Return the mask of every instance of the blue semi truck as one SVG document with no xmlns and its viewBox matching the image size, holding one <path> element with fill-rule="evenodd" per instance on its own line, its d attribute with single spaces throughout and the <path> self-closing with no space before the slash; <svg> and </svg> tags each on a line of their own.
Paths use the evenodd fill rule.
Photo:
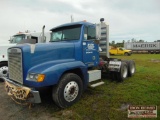
<svg viewBox="0 0 160 120">
<path fill-rule="evenodd" d="M 83 21 L 79 22 L 75 22 L 61 25 L 53 28 L 51 33 L 51 38 L 49 43 L 25 44 L 15 46 L 8 49 L 8 65 L 9 73 L 8 77 L 3 78 L 5 81 L 5 88 L 9 96 L 11 96 L 14 100 L 18 102 L 37 103 L 41 103 L 41 98 L 38 89 L 45 87 L 52 87 L 52 97 L 55 104 L 62 108 L 68 107 L 72 105 L 79 100 L 81 96 L 83 91 L 89 86 L 94 87 L 104 84 L 104 83 L 101 79 L 102 74 L 107 74 L 111 76 L 111 78 L 120 81 L 122 81 L 135 73 L 135 64 L 133 60 L 127 61 L 123 61 L 116 59 L 109 58 L 108 48 L 108 25 L 101 18 L 101 23 L 95 24 Z"/>
</svg>

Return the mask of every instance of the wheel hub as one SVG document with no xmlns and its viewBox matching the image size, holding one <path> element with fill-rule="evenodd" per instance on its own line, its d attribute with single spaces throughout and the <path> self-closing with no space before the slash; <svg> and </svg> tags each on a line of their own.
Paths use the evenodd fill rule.
<svg viewBox="0 0 160 120">
<path fill-rule="evenodd" d="M 77 96 L 79 91 L 79 89 L 78 84 L 74 81 L 69 82 L 65 87 L 64 90 L 64 99 L 69 102 L 73 101 Z"/>
<path fill-rule="evenodd" d="M 0 67 L 0 76 L 2 77 L 6 77 L 8 72 L 8 67 L 6 66 L 2 66 L 4 67 Z"/>
<path fill-rule="evenodd" d="M 73 95 L 75 91 L 75 87 L 72 87 L 69 92 L 71 92 L 68 94 Z"/>
</svg>

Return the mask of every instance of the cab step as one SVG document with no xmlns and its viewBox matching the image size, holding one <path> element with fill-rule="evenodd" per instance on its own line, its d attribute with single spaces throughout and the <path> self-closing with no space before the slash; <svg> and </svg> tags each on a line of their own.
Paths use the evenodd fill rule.
<svg viewBox="0 0 160 120">
<path fill-rule="evenodd" d="M 90 84 L 90 88 L 91 86 L 92 88 L 105 84 L 103 83 L 105 82 L 101 81 L 96 83 Z"/>
<path fill-rule="evenodd" d="M 101 77 L 101 70 L 90 70 L 89 72 L 88 70 L 89 82 L 89 87 L 92 87 L 93 88 L 101 85 L 105 83 L 101 80 L 100 81 Z"/>
<path fill-rule="evenodd" d="M 101 70 L 90 70 L 89 72 L 88 70 L 89 82 L 91 82 L 96 81 L 101 79 Z"/>
</svg>

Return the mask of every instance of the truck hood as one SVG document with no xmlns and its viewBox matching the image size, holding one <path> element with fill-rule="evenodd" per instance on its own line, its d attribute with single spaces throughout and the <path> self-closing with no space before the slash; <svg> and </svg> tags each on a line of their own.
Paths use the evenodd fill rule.
<svg viewBox="0 0 160 120">
<path fill-rule="evenodd" d="M 74 43 L 56 42 L 52 42 L 54 43 L 44 43 L 32 44 L 27 44 L 17 45 L 14 47 L 19 48 L 22 50 L 22 54 L 23 60 L 22 58 L 23 69 L 24 71 L 23 70 L 24 77 L 26 77 L 28 70 L 38 65 L 52 61 L 61 60 L 66 60 L 70 59 L 74 60 L 75 58 L 74 51 L 75 47 Z"/>
<path fill-rule="evenodd" d="M 69 59 L 74 59 L 74 44 L 72 43 L 65 43 L 53 42 L 55 43 L 50 43 L 42 44 L 44 43 L 39 44 L 35 44 L 35 47 L 31 46 L 30 49 L 31 47 L 31 59 L 33 64 L 35 65 L 37 63 L 42 63 L 48 61 L 58 60 Z"/>
<path fill-rule="evenodd" d="M 131 52 L 133 50 L 125 50 L 125 52 Z"/>
</svg>

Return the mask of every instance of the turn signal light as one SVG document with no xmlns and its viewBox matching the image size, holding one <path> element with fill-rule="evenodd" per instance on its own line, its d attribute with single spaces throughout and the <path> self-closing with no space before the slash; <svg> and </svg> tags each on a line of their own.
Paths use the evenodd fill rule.
<svg viewBox="0 0 160 120">
<path fill-rule="evenodd" d="M 43 74 L 38 74 L 37 81 L 38 82 L 43 82 L 45 77 L 45 75 Z"/>
</svg>

